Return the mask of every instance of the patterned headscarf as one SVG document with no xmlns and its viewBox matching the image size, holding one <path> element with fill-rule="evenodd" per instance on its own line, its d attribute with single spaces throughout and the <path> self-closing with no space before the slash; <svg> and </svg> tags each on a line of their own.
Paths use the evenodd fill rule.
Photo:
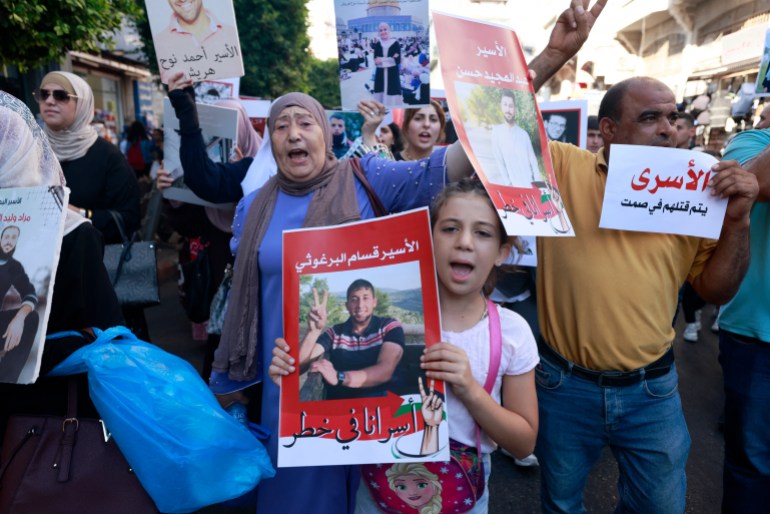
<svg viewBox="0 0 770 514">
<path fill-rule="evenodd" d="M 38 125 L 34 117 L 25 104 L 11 95 L 0 91 L 0 188 L 47 186 L 65 185 L 65 180 L 59 163 L 45 135 Z M 65 235 L 88 220 L 68 208 L 65 223 Z"/>
</svg>

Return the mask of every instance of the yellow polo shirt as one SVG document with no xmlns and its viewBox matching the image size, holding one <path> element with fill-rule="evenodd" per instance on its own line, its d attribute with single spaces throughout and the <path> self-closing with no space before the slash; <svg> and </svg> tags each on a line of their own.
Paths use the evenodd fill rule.
<svg viewBox="0 0 770 514">
<path fill-rule="evenodd" d="M 538 308 L 540 328 L 544 338 L 557 352 L 576 364 L 592 369 L 625 371 L 642 367 L 658 359 L 666 352 L 675 336 L 671 323 L 677 306 L 678 290 L 686 280 L 692 280 L 701 273 L 716 245 L 716 240 L 676 235 L 600 229 L 599 224 L 607 175 L 607 165 L 602 148 L 597 155 L 569 144 L 550 142 L 549 146 L 559 188 L 576 236 L 572 237 L 541 237 L 537 239 L 538 261 Z"/>
</svg>

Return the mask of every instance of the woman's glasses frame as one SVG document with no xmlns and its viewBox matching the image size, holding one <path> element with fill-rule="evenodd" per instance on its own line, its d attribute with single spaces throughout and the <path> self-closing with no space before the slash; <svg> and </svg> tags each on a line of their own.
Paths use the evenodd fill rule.
<svg viewBox="0 0 770 514">
<path fill-rule="evenodd" d="M 37 101 L 41 103 L 46 101 L 49 96 L 53 95 L 54 100 L 58 102 L 64 103 L 68 102 L 72 98 L 79 98 L 75 95 L 71 94 L 67 91 L 62 89 L 56 90 L 50 90 L 41 88 L 33 92 L 33 95 Z"/>
</svg>

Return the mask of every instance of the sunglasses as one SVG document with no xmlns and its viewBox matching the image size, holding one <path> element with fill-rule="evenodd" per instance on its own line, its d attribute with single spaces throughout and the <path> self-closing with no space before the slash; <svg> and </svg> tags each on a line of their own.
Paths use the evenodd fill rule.
<svg viewBox="0 0 770 514">
<path fill-rule="evenodd" d="M 55 101 L 60 102 L 68 102 L 72 98 L 78 98 L 77 96 L 69 93 L 65 90 L 55 90 L 51 91 L 46 89 L 40 89 L 35 91 L 33 95 L 38 102 L 44 102 L 52 95 Z"/>
</svg>

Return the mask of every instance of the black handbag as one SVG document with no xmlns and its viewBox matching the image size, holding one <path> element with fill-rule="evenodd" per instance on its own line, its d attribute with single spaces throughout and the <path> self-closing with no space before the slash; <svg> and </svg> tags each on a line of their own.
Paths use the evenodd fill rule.
<svg viewBox="0 0 770 514">
<path fill-rule="evenodd" d="M 127 237 L 125 230 L 122 217 L 117 211 L 109 210 L 120 232 L 123 243 L 105 245 L 104 258 L 104 264 L 121 306 L 151 306 L 160 304 L 159 285 L 157 275 L 157 263 L 155 242 L 151 241 L 136 241 Z"/>
<path fill-rule="evenodd" d="M 68 383 L 67 416 L 11 416 L 7 425 L 0 457 L 0 512 L 7 514 L 141 514 L 158 513 L 157 508 L 136 477 L 114 440 L 110 438 L 101 420 L 77 418 L 77 385 L 73 378 Z"/>
</svg>

